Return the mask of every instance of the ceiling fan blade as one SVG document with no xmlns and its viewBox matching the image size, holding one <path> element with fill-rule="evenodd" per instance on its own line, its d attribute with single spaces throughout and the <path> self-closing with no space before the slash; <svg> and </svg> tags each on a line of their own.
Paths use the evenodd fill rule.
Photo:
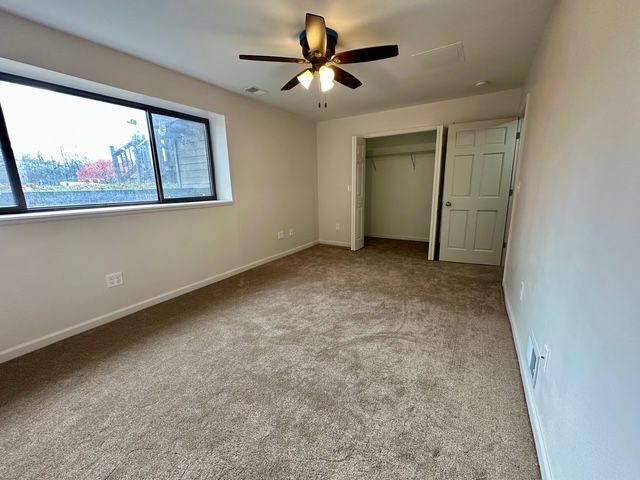
<svg viewBox="0 0 640 480">
<path fill-rule="evenodd" d="M 306 15 L 306 22 L 305 27 L 307 42 L 308 43 L 310 52 L 319 52 L 322 57 L 326 54 L 327 42 L 326 26 L 324 18 L 320 16 L 308 13 Z"/>
<path fill-rule="evenodd" d="M 337 82 L 342 84 L 350 88 L 355 89 L 362 85 L 362 82 L 354 76 L 348 72 L 334 65 L 331 67 L 335 74 L 334 80 Z"/>
<path fill-rule="evenodd" d="M 269 62 L 292 63 L 303 64 L 308 62 L 303 59 L 294 58 L 290 57 L 268 56 L 260 55 L 239 55 L 239 58 L 243 60 L 262 61 Z"/>
<path fill-rule="evenodd" d="M 298 76 L 299 76 L 303 73 L 309 69 L 306 69 L 301 72 L 297 74 L 288 82 L 280 89 L 284 91 L 290 90 L 299 84 Z"/>
<path fill-rule="evenodd" d="M 397 45 L 386 45 L 384 46 L 369 47 L 342 52 L 335 55 L 332 60 L 334 63 L 341 64 L 360 63 L 374 61 L 388 58 L 398 56 L 399 50 Z"/>
</svg>

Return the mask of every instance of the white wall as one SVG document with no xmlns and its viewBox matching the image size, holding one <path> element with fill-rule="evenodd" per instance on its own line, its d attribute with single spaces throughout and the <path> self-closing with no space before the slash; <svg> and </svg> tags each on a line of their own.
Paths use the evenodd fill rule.
<svg viewBox="0 0 640 480">
<path fill-rule="evenodd" d="M 547 371 L 541 373 L 530 400 L 539 420 L 549 466 L 555 479 L 636 479 L 640 477 L 640 296 L 637 282 L 640 265 L 640 162 L 637 150 L 640 124 L 640 2 L 636 0 L 561 0 L 556 7 L 525 88 L 531 94 L 520 171 L 521 187 L 515 198 L 515 214 L 506 274 L 505 288 L 519 348 L 524 351 L 528 334 L 533 333 L 539 345 L 549 344 L 550 353 Z M 519 300 L 521 282 L 525 282 L 524 299 Z"/>
<path fill-rule="evenodd" d="M 226 118 L 234 201 L 233 206 L 164 211 L 116 216 L 64 220 L 0 226 L 0 361 L 30 348 L 18 346 L 69 328 L 92 319 L 107 320 L 122 313 L 129 306 L 314 241 L 317 237 L 316 129 L 312 122 L 130 56 L 4 13 L 0 12 L 0 57 L 38 66 L 128 90 L 223 114 Z M 113 289 L 105 288 L 104 274 L 123 270 L 126 285 Z M 276 231 L 295 228 L 295 236 L 277 241 Z"/>
<path fill-rule="evenodd" d="M 412 134 L 371 138 L 367 140 L 367 154 L 365 186 L 365 236 L 421 241 L 428 241 L 430 226 L 435 156 L 435 131 Z M 413 163 L 409 151 L 428 152 L 413 154 Z"/>
<path fill-rule="evenodd" d="M 462 98 L 350 117 L 319 122 L 317 128 L 319 232 L 320 240 L 349 246 L 350 240 L 350 208 L 351 194 L 346 187 L 351 184 L 351 136 L 364 136 L 372 134 L 416 127 L 433 127 L 444 124 L 515 116 L 519 108 L 521 93 L 520 88 L 495 93 Z M 340 230 L 336 230 L 336 223 L 340 223 Z"/>
</svg>

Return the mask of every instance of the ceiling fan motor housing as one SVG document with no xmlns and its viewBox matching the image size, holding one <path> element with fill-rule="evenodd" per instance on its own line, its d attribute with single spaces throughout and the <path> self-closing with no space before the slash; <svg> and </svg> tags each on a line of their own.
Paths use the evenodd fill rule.
<svg viewBox="0 0 640 480">
<path fill-rule="evenodd" d="M 335 53 L 335 49 L 338 39 L 338 33 L 334 30 L 330 28 L 326 28 L 327 40 L 326 54 L 323 56 L 314 55 L 314 52 L 311 52 L 308 44 L 306 30 L 304 30 L 300 33 L 299 38 L 300 44 L 302 48 L 303 57 L 311 62 L 313 66 L 318 68 L 330 60 Z"/>
</svg>

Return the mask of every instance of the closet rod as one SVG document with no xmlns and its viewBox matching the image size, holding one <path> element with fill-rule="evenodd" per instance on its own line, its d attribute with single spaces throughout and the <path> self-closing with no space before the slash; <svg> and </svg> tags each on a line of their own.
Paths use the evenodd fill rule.
<svg viewBox="0 0 640 480">
<path fill-rule="evenodd" d="M 392 156 L 413 155 L 423 153 L 433 153 L 436 151 L 434 150 L 423 150 L 419 151 L 406 152 L 398 153 L 379 154 L 371 155 L 367 155 L 367 158 L 375 158 Z"/>
</svg>

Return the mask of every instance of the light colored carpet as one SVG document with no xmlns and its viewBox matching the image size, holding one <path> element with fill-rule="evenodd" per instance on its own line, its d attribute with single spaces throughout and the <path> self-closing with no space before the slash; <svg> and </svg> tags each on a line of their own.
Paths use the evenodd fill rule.
<svg viewBox="0 0 640 480">
<path fill-rule="evenodd" d="M 269 478 L 376 479 L 538 479 L 539 473 L 510 330 L 502 301 L 499 268 L 426 261 L 422 243 L 371 240 L 366 248 L 356 253 L 335 247 L 317 246 L 0 365 L 0 479 L 256 479 Z"/>
</svg>

